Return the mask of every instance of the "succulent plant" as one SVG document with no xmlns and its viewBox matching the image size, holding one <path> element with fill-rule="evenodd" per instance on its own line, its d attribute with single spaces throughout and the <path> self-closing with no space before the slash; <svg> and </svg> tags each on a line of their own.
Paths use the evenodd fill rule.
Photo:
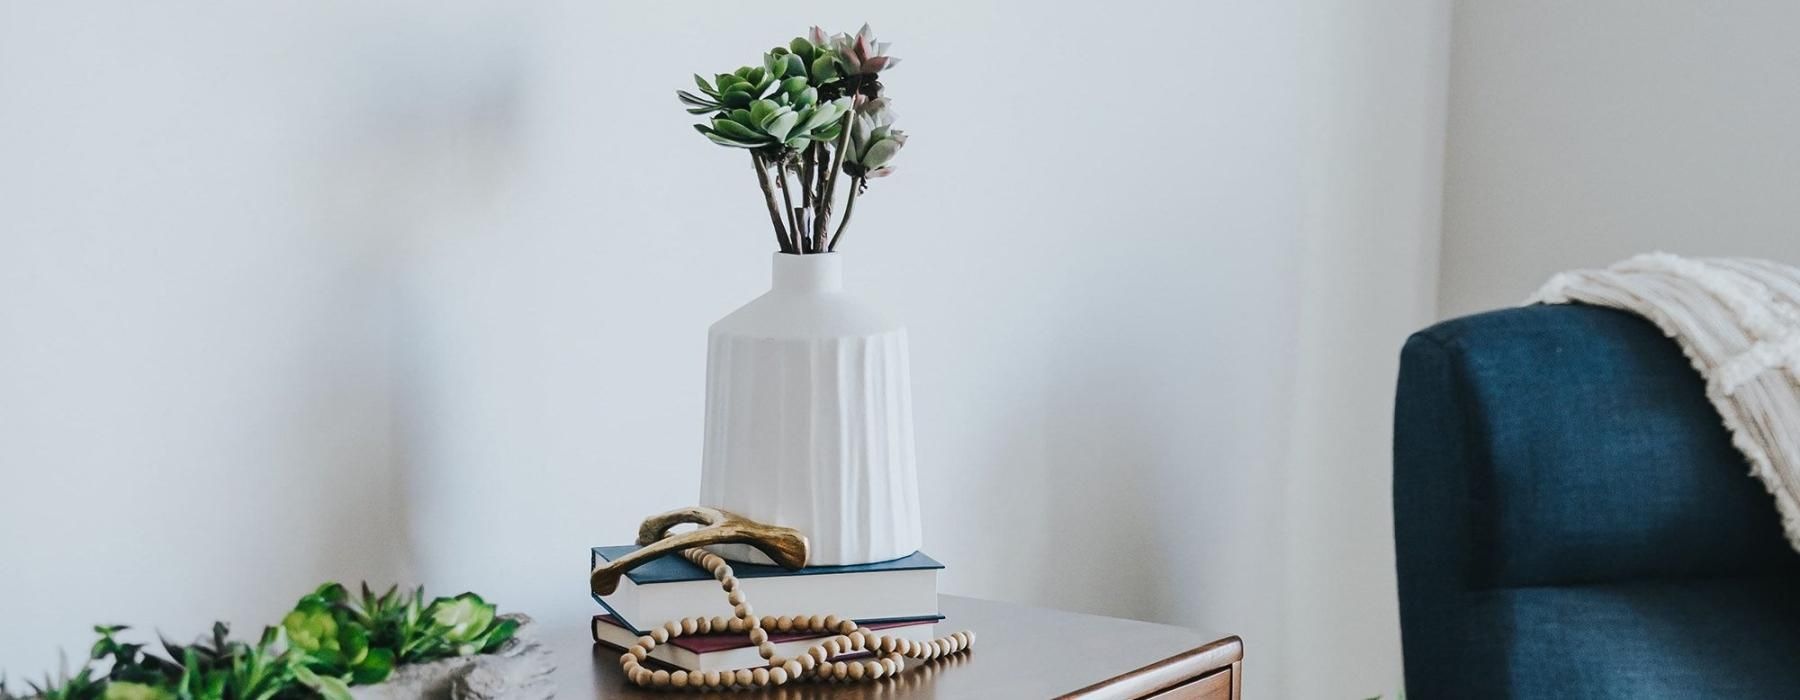
<svg viewBox="0 0 1800 700">
<path fill-rule="evenodd" d="M 846 75 L 863 75 L 874 74 L 897 66 L 901 60 L 897 57 L 887 55 L 890 42 L 878 42 L 870 25 L 865 23 L 855 35 L 840 34 L 830 37 L 830 46 Z M 815 36 L 822 34 L 815 26 Z"/>
<path fill-rule="evenodd" d="M 454 655 L 465 656 L 494 650 L 514 635 L 520 624 L 517 620 L 496 618 L 496 606 L 486 603 L 475 593 L 465 593 L 454 598 L 440 598 L 431 605 L 430 614 L 433 623 L 443 631 L 443 638 Z"/>
<path fill-rule="evenodd" d="M 0 700 L 265 700 L 316 695 L 332 700 L 350 700 L 349 687 L 385 681 L 396 664 L 494 651 L 518 632 L 519 621 L 495 616 L 496 608 L 471 592 L 426 603 L 422 588 L 403 594 L 392 588 L 378 597 L 364 583 L 360 596 L 351 596 L 342 585 L 328 582 L 300 599 L 280 625 L 266 628 L 255 645 L 229 639 L 229 626 L 215 622 L 210 637 L 185 646 L 162 640 L 167 658 L 146 652 L 141 644 L 122 643 L 115 637 L 125 626 L 98 626 L 89 657 L 77 672 L 46 678 L 42 684 L 30 684 L 23 698 L 12 693 L 0 675 Z"/>
<path fill-rule="evenodd" d="M 115 681 L 108 683 L 102 695 L 102 700 L 177 700 L 174 692 L 162 687 L 143 683 Z"/>
<path fill-rule="evenodd" d="M 899 59 L 888 54 L 889 44 L 877 41 L 871 27 L 865 23 L 856 34 L 828 35 L 818 27 L 764 53 L 761 67 L 748 66 L 715 76 L 712 83 L 697 75 L 693 78 L 700 92 L 676 91 L 690 114 L 709 115 L 708 121 L 694 128 L 716 144 L 749 150 L 779 250 L 786 253 L 820 253 L 832 250 L 847 224 L 858 196 L 870 180 L 892 173 L 891 162 L 906 141 L 906 134 L 892 128 L 892 118 L 879 74 L 898 65 Z M 840 172 L 849 174 L 853 182 L 835 231 L 830 227 Z"/>
<path fill-rule="evenodd" d="M 697 96 L 684 90 L 677 90 L 678 99 L 689 106 L 687 111 L 691 114 L 705 114 L 746 107 L 754 101 L 763 97 L 774 82 L 774 77 L 766 69 L 744 66 L 731 73 L 717 74 L 713 83 L 709 83 L 698 74 L 694 75 L 695 84 L 706 97 Z"/>
<path fill-rule="evenodd" d="M 66 657 L 64 667 L 57 678 L 46 675 L 43 684 L 27 683 L 29 690 L 27 697 L 34 697 L 43 700 L 97 700 L 102 696 L 106 684 L 104 680 L 95 678 L 94 668 L 89 664 L 84 664 L 81 669 L 72 673 L 66 668 Z"/>
<path fill-rule="evenodd" d="M 172 689 L 167 683 L 155 684 L 153 688 L 170 693 L 164 696 L 150 695 L 151 699 L 159 697 L 175 700 L 269 700 L 291 687 L 299 674 L 305 671 L 303 654 L 287 646 L 283 627 L 266 627 L 257 644 L 253 646 L 228 639 L 228 628 L 222 623 L 215 623 L 212 643 L 201 642 L 183 647 L 164 642 L 171 657 L 182 660 L 174 668 Z M 126 692 L 141 694 L 147 691 L 128 688 Z M 110 697 L 115 683 L 108 687 L 109 700 L 119 700 Z"/>
<path fill-rule="evenodd" d="M 906 142 L 906 134 L 891 127 L 895 116 L 886 98 L 878 98 L 858 107 L 852 125 L 848 150 L 845 155 L 844 170 L 856 178 L 879 178 L 890 174 L 894 170 L 889 164 Z"/>
<path fill-rule="evenodd" d="M 333 582 L 302 598 L 282 622 L 282 626 L 289 638 L 291 647 L 305 655 L 304 666 L 313 673 L 353 680 L 356 684 L 374 684 L 386 679 L 397 663 L 396 653 L 391 649 L 371 645 L 371 629 L 352 619 L 340 606 L 345 600 L 343 587 Z"/>
<path fill-rule="evenodd" d="M 709 124 L 694 127 L 715 143 L 736 148 L 775 150 L 799 150 L 813 141 L 829 142 L 839 136 L 839 119 L 852 106 L 849 98 L 819 104 L 816 89 L 804 87 L 796 93 L 783 92 L 775 99 L 758 99 L 745 108 L 737 108 L 714 117 Z"/>
</svg>

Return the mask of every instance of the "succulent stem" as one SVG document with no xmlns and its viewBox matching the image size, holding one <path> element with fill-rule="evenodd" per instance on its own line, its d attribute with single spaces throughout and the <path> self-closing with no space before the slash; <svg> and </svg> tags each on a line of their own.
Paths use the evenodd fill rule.
<svg viewBox="0 0 1800 700">
<path fill-rule="evenodd" d="M 854 212 L 854 206 L 860 192 L 863 188 L 864 179 L 856 176 L 852 181 L 843 215 L 836 230 L 833 234 L 825 252 L 834 252 Z"/>
<path fill-rule="evenodd" d="M 817 165 L 817 154 L 819 147 L 817 142 L 810 143 L 801 153 L 801 160 L 800 181 L 802 193 L 802 206 L 810 209 L 814 199 L 814 175 Z"/>
<path fill-rule="evenodd" d="M 761 155 L 754 150 L 750 150 L 753 163 L 775 232 L 781 252 L 788 253 L 796 252 L 785 230 L 768 175 Z"/>
<path fill-rule="evenodd" d="M 816 148 L 814 170 L 815 182 L 810 184 L 814 191 L 813 199 L 814 215 L 813 222 L 817 227 L 819 218 L 818 213 L 819 202 L 829 197 L 829 193 L 826 189 L 826 184 L 833 151 L 830 144 L 819 142 L 815 142 L 812 147 Z"/>
<path fill-rule="evenodd" d="M 784 208 L 787 213 L 787 219 L 789 235 L 791 237 L 801 253 L 807 252 L 805 238 L 794 215 L 795 209 L 789 189 L 787 166 L 782 160 L 776 160 L 775 164 L 777 184 L 781 192 Z"/>
<path fill-rule="evenodd" d="M 829 171 L 825 176 L 827 180 L 819 204 L 819 216 L 815 224 L 815 237 L 823 237 L 829 223 L 835 189 L 845 154 L 848 150 L 855 110 L 853 107 L 846 111 L 840 123 L 840 134 L 833 153 Z"/>
</svg>

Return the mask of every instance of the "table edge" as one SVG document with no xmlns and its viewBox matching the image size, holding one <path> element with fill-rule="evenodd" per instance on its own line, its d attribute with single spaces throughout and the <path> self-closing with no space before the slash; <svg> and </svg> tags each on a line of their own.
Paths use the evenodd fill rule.
<svg viewBox="0 0 1800 700">
<path fill-rule="evenodd" d="M 1119 691 L 1127 690 L 1131 697 L 1140 697 L 1172 688 L 1211 672 L 1229 667 L 1243 659 L 1243 644 L 1240 637 L 1233 635 L 1166 658 L 1140 668 L 1109 678 L 1060 696 L 1057 700 L 1079 700 L 1088 698 L 1119 697 Z M 1235 685 L 1240 679 L 1233 679 Z"/>
</svg>

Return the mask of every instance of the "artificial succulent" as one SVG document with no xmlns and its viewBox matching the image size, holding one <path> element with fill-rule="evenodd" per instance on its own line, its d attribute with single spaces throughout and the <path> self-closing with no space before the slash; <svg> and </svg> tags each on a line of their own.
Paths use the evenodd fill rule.
<svg viewBox="0 0 1800 700">
<path fill-rule="evenodd" d="M 716 144 L 750 151 L 779 248 L 786 253 L 819 253 L 833 250 L 867 181 L 893 173 L 891 162 L 906 142 L 906 135 L 894 128 L 879 74 L 898 65 L 900 59 L 889 54 L 889 43 L 878 41 L 867 23 L 855 34 L 828 35 L 818 27 L 764 53 L 762 66 L 746 66 L 708 79 L 694 75 L 699 94 L 679 89 L 676 94 L 689 113 L 710 117 L 694 128 Z M 835 232 L 830 227 L 839 172 L 850 175 L 853 184 Z"/>
<path fill-rule="evenodd" d="M 890 43 L 877 41 L 870 25 L 865 23 L 855 35 L 840 34 L 830 37 L 829 45 L 846 75 L 860 75 L 875 74 L 898 65 L 901 59 L 887 54 Z M 822 36 L 823 32 L 816 27 L 812 29 L 814 38 Z"/>
<path fill-rule="evenodd" d="M 906 135 L 901 131 L 892 128 L 894 114 L 886 98 L 878 98 L 858 107 L 852 123 L 848 150 L 845 155 L 844 171 L 856 178 L 879 178 L 890 174 L 894 170 L 889 164 L 906 142 Z"/>
<path fill-rule="evenodd" d="M 349 687 L 382 682 L 397 665 L 494 651 L 517 633 L 519 621 L 497 616 L 495 607 L 472 593 L 425 602 L 423 588 L 400 594 L 395 587 L 378 597 L 364 583 L 360 596 L 352 596 L 340 584 L 328 583 L 301 598 L 278 626 L 265 628 L 256 645 L 230 639 L 226 624 L 215 623 L 210 637 L 184 646 L 163 639 L 163 656 L 146 652 L 143 645 L 120 642 L 116 636 L 125 626 L 96 626 L 99 636 L 81 669 L 31 685 L 22 697 L 13 694 L 0 677 L 0 700 L 267 700 L 315 695 L 330 700 L 350 700 Z"/>
</svg>

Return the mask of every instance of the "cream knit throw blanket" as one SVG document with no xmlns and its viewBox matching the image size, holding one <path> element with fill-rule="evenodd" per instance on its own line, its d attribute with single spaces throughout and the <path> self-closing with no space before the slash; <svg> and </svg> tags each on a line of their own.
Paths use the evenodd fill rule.
<svg viewBox="0 0 1800 700">
<path fill-rule="evenodd" d="M 1763 260 L 1736 258 L 1689 259 L 1661 252 L 1634 257 L 1605 269 L 1564 272 L 1553 276 L 1530 300 L 1536 303 L 1580 303 L 1624 309 L 1649 320 L 1677 342 L 1706 383 L 1706 394 L 1721 416 L 1736 447 L 1746 455 L 1754 473 L 1776 499 L 1789 543 L 1800 550 L 1800 269 Z"/>
</svg>

